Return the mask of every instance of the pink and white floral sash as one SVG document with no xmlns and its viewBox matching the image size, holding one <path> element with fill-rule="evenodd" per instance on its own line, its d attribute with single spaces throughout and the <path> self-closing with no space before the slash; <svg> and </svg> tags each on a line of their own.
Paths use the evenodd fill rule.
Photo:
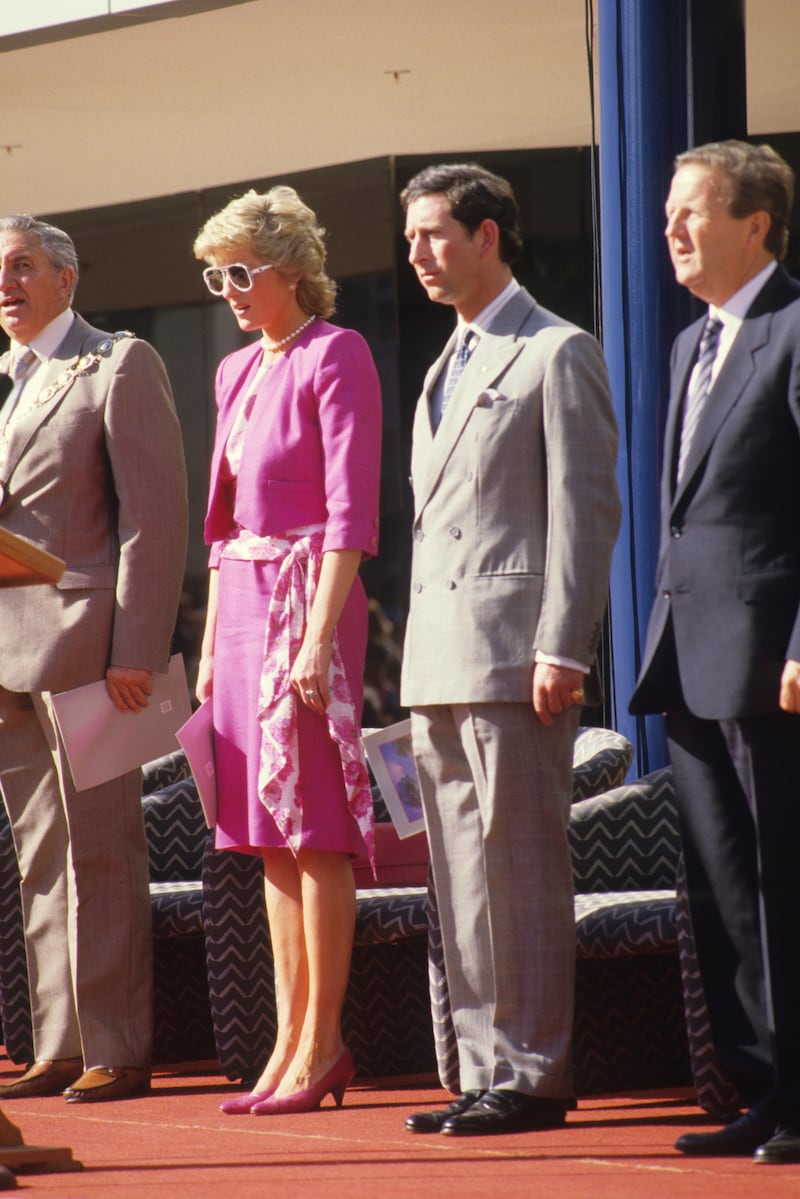
<svg viewBox="0 0 800 1199">
<path fill-rule="evenodd" d="M 320 574 L 324 526 L 315 526 L 295 535 L 283 537 L 258 537 L 245 531 L 223 544 L 222 557 L 280 563 L 268 609 L 257 715 L 261 733 L 258 790 L 260 800 L 270 814 L 295 856 L 301 844 L 302 810 L 298 789 L 299 759 L 296 696 L 290 685 L 290 671 L 301 644 Z M 325 712 L 329 733 L 339 750 L 349 811 L 357 822 L 374 875 L 375 859 L 372 795 L 361 738 L 360 716 L 356 711 L 335 631 L 329 680 L 330 700 Z"/>
</svg>

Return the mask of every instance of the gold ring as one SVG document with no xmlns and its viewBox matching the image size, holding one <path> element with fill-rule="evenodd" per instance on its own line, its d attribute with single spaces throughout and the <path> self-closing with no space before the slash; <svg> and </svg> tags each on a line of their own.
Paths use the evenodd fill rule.
<svg viewBox="0 0 800 1199">
<path fill-rule="evenodd" d="M 584 698 L 584 691 L 581 689 L 575 689 L 570 692 L 570 699 L 574 702 L 578 702 Z"/>
</svg>

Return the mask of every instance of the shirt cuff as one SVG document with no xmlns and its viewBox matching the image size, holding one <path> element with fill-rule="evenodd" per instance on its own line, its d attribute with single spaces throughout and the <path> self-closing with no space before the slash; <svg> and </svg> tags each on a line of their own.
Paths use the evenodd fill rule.
<svg viewBox="0 0 800 1199">
<path fill-rule="evenodd" d="M 557 655 L 546 654 L 537 650 L 535 653 L 535 662 L 549 665 L 574 669 L 586 674 L 590 673 L 590 666 L 575 660 Z"/>
</svg>

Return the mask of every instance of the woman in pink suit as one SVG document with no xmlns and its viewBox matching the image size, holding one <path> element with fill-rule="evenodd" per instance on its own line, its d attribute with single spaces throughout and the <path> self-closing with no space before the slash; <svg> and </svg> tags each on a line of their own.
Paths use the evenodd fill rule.
<svg viewBox="0 0 800 1199">
<path fill-rule="evenodd" d="M 354 1067 L 341 1038 L 340 1013 L 348 978 L 355 916 L 355 891 L 350 858 L 373 852 L 371 795 L 359 738 L 367 625 L 366 598 L 357 572 L 362 559 L 377 551 L 381 405 L 376 369 L 361 335 L 326 322 L 334 307 L 335 286 L 324 272 L 325 250 L 315 215 L 290 187 L 275 187 L 265 194 L 249 192 L 209 219 L 194 242 L 195 255 L 210 264 L 203 275 L 211 293 L 225 297 L 240 328 L 261 337 L 223 360 L 216 375 L 218 415 L 205 534 L 211 547 L 209 601 L 197 689 L 201 701 L 213 693 L 218 792 L 217 847 L 260 854 L 264 864 L 266 900 L 275 965 L 278 1012 L 277 1043 L 252 1093 L 222 1104 L 222 1111 L 263 1113 L 314 1110 L 330 1092 L 339 1106 Z"/>
</svg>

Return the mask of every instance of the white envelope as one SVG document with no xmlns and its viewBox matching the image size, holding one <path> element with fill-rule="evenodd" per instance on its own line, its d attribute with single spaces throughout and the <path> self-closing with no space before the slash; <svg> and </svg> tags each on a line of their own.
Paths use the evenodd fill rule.
<svg viewBox="0 0 800 1199">
<path fill-rule="evenodd" d="M 183 660 L 179 653 L 171 658 L 167 674 L 153 673 L 152 678 L 152 694 L 145 709 L 138 713 L 122 712 L 114 705 L 107 692 L 105 680 L 51 696 L 53 707 L 65 747 L 76 791 L 83 791 L 126 773 L 177 749 L 176 732 L 190 716 L 191 708 Z"/>
<path fill-rule="evenodd" d="M 195 783 L 204 813 L 207 827 L 214 828 L 216 823 L 217 798 L 215 768 L 212 699 L 208 697 L 176 733 L 177 738 L 186 755 Z"/>
</svg>

